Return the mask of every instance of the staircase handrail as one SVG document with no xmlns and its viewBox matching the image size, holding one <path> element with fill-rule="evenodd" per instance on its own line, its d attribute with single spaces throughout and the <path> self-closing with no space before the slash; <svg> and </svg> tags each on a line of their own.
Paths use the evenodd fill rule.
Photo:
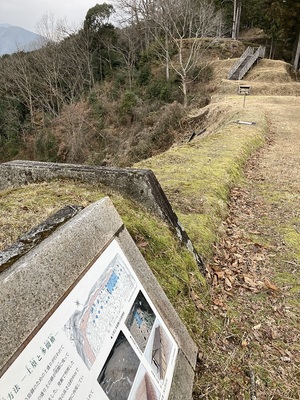
<svg viewBox="0 0 300 400">
<path fill-rule="evenodd" d="M 241 80 L 243 77 L 251 67 L 257 60 L 259 58 L 264 58 L 265 48 L 264 46 L 259 46 L 259 47 L 245 65 L 239 72 L 239 74 L 237 80 Z"/>
<path fill-rule="evenodd" d="M 230 70 L 228 74 L 228 79 L 230 79 L 230 78 L 248 56 L 253 54 L 254 50 L 254 48 L 249 46 L 247 48 L 242 55 L 234 64 Z"/>
<path fill-rule="evenodd" d="M 258 50 L 259 52 L 259 58 L 264 58 L 265 56 L 266 47 L 264 46 L 259 46 Z"/>
</svg>

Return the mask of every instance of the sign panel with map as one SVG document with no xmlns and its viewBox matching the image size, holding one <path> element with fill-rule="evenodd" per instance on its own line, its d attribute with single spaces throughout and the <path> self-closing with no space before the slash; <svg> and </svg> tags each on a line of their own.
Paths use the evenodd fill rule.
<svg viewBox="0 0 300 400">
<path fill-rule="evenodd" d="M 1 378 L 0 389 L 0 400 L 150 400 L 164 400 L 168 398 L 178 350 L 177 345 L 138 279 L 117 241 L 113 241 L 80 280 Z"/>
</svg>

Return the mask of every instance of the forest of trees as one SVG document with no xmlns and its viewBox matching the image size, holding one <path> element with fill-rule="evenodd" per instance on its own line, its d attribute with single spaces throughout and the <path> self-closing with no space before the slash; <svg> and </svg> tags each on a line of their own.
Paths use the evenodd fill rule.
<svg viewBox="0 0 300 400">
<path fill-rule="evenodd" d="M 168 147 L 173 138 L 166 135 L 161 139 L 161 131 L 175 128 L 184 110 L 189 104 L 189 88 L 192 81 L 209 79 L 210 73 L 209 66 L 200 63 L 204 51 L 203 38 L 231 38 L 238 41 L 240 30 L 255 28 L 264 29 L 269 58 L 281 58 L 290 63 L 298 70 L 300 49 L 300 0 L 118 0 L 117 13 L 112 5 L 105 3 L 96 5 L 88 10 L 83 25 L 78 31 L 70 33 L 64 23 L 46 14 L 38 23 L 43 38 L 42 48 L 27 53 L 21 52 L 0 57 L 0 161 L 5 161 L 18 157 L 42 160 L 67 162 L 114 163 L 114 160 L 107 160 L 108 149 L 114 146 L 123 146 L 127 138 L 116 134 L 123 127 L 136 131 L 135 137 L 131 137 L 131 161 L 151 155 L 158 148 Z M 146 110 L 149 115 L 155 114 L 157 119 L 141 117 L 142 110 Z M 112 17 L 119 22 L 112 25 Z M 162 108 L 164 113 L 158 114 Z"/>
</svg>

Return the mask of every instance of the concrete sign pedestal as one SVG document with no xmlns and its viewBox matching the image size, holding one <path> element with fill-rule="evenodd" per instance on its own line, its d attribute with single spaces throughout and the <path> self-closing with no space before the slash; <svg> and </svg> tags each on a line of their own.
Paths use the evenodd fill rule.
<svg viewBox="0 0 300 400">
<path fill-rule="evenodd" d="M 132 239 L 109 198 L 104 198 L 81 211 L 28 253 L 0 274 L 0 299 L 2 307 L 0 350 L 0 397 L 4 400 L 52 400 L 72 399 L 76 400 L 191 399 L 197 348 Z"/>
</svg>

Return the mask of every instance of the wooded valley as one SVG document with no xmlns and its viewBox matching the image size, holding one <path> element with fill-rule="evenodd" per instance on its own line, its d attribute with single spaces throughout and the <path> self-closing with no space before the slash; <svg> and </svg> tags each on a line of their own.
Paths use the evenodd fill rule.
<svg viewBox="0 0 300 400">
<path fill-rule="evenodd" d="M 181 132 L 190 128 L 185 113 L 190 106 L 203 107 L 209 102 L 212 89 L 210 82 L 213 77 L 211 60 L 219 58 L 236 58 L 242 54 L 244 46 L 251 44 L 264 44 L 267 48 L 267 57 L 281 59 L 292 64 L 296 71 L 299 66 L 300 40 L 299 24 L 300 16 L 300 1 L 286 0 L 158 0 L 118 0 L 118 8 L 106 3 L 96 5 L 88 10 L 82 27 L 74 33 L 63 22 L 46 15 L 39 22 L 43 43 L 40 49 L 29 52 L 20 52 L 0 57 L 0 158 L 2 162 L 17 158 L 37 160 L 127 166 L 165 150 L 171 146 Z M 240 33 L 246 30 L 258 32 L 255 36 L 239 41 Z"/>
</svg>

